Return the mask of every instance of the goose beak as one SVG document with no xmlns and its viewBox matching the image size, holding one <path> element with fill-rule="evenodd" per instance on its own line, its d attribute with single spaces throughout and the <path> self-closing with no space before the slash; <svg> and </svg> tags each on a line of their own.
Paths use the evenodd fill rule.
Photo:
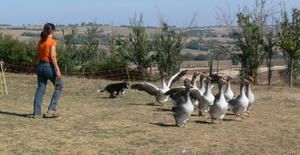
<svg viewBox="0 0 300 155">
<path fill-rule="evenodd" d="M 255 79 L 251 76 L 249 76 L 249 79 L 252 83 L 254 80 Z"/>
<path fill-rule="evenodd" d="M 223 79 L 222 79 L 221 82 L 226 85 L 229 83 L 225 80 Z"/>
<path fill-rule="evenodd" d="M 243 79 L 244 82 L 248 84 L 249 83 L 250 83 L 247 79 Z"/>
</svg>

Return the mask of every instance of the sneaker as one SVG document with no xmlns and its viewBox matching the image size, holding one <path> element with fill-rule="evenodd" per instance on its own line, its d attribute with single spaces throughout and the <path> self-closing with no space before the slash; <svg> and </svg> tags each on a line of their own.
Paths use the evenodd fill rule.
<svg viewBox="0 0 300 155">
<path fill-rule="evenodd" d="M 50 109 L 47 111 L 48 112 L 44 114 L 43 117 L 46 118 L 54 118 L 59 117 L 59 113 L 55 110 Z"/>
<path fill-rule="evenodd" d="M 32 114 L 27 117 L 37 119 L 39 118 L 43 118 L 43 115 L 38 115 Z"/>
</svg>

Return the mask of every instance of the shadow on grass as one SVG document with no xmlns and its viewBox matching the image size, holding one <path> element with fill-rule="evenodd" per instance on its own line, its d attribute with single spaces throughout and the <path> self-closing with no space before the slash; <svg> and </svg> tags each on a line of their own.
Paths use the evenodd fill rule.
<svg viewBox="0 0 300 155">
<path fill-rule="evenodd" d="M 198 117 L 196 116 L 201 117 L 206 117 L 204 116 L 199 116 L 199 114 L 191 114 L 191 116 L 195 116 Z"/>
<path fill-rule="evenodd" d="M 163 127 L 177 127 L 175 124 L 171 124 L 159 123 L 150 123 L 150 124 Z"/>
<path fill-rule="evenodd" d="M 143 103 L 128 103 L 125 105 L 136 106 L 149 106 Z"/>
<path fill-rule="evenodd" d="M 7 115 L 21 117 L 26 118 L 30 118 L 31 115 L 32 117 L 32 114 L 21 114 L 13 112 L 1 111 L 0 110 L 0 114 L 3 115 Z"/>
<path fill-rule="evenodd" d="M 167 112 L 173 111 L 171 109 L 167 108 L 156 108 L 156 111 L 160 111 Z"/>
<path fill-rule="evenodd" d="M 146 105 L 151 106 L 163 106 L 161 105 L 156 104 L 152 102 L 151 103 L 147 103 Z"/>
<path fill-rule="evenodd" d="M 161 106 L 154 103 L 145 103 L 147 104 L 143 103 L 128 103 L 128 105 L 132 105 L 141 106 Z"/>
<path fill-rule="evenodd" d="M 106 96 L 105 97 L 101 97 L 99 98 L 106 99 L 116 99 L 118 97 L 111 98 L 113 97 Z"/>
<path fill-rule="evenodd" d="M 197 120 L 194 122 L 202 124 L 215 124 L 210 121 Z"/>
<path fill-rule="evenodd" d="M 238 121 L 238 120 L 230 118 L 226 118 L 221 120 L 225 121 Z"/>
<path fill-rule="evenodd" d="M 226 115 L 234 115 L 236 114 L 230 113 L 226 113 Z"/>
</svg>

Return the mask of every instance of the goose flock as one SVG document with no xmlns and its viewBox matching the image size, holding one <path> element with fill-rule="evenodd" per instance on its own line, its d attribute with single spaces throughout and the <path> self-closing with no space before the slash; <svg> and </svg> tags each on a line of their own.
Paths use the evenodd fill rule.
<svg viewBox="0 0 300 155">
<path fill-rule="evenodd" d="M 183 70 L 175 74 L 169 79 L 167 83 L 165 81 L 165 76 L 161 76 L 161 86 L 160 88 L 151 83 L 145 82 L 131 85 L 131 89 L 143 91 L 155 97 L 156 102 L 161 105 L 165 103 L 170 99 L 173 105 L 171 110 L 173 114 L 175 121 L 176 126 L 181 127 L 181 126 L 186 127 L 190 116 L 192 115 L 192 113 L 198 109 L 199 116 L 210 117 L 212 123 L 217 119 L 221 124 L 223 119 L 229 111 L 233 113 L 236 117 L 236 119 L 244 118 L 250 115 L 250 111 L 253 106 L 255 102 L 255 97 L 252 91 L 252 84 L 254 80 L 250 76 L 246 78 L 241 78 L 240 83 L 240 90 L 239 94 L 235 97 L 234 93 L 231 87 L 231 77 L 226 77 L 218 76 L 216 80 L 218 88 L 218 94 L 213 94 L 212 90 L 214 86 L 212 83 L 212 77 L 208 75 L 196 72 L 193 75 L 191 80 L 187 79 L 183 80 L 183 86 L 172 87 L 172 85 L 186 74 L 189 70 Z M 199 88 L 197 82 L 200 82 Z"/>
</svg>

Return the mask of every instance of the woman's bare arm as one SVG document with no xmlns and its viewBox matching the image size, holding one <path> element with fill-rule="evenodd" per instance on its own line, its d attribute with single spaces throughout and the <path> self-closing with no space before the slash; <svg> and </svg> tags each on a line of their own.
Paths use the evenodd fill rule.
<svg viewBox="0 0 300 155">
<path fill-rule="evenodd" d="M 52 62 L 54 66 L 56 72 L 56 76 L 59 77 L 61 77 L 61 72 L 58 64 L 57 61 L 56 54 L 57 56 L 56 51 L 56 46 L 52 46 L 50 54 L 51 56 Z"/>
</svg>

